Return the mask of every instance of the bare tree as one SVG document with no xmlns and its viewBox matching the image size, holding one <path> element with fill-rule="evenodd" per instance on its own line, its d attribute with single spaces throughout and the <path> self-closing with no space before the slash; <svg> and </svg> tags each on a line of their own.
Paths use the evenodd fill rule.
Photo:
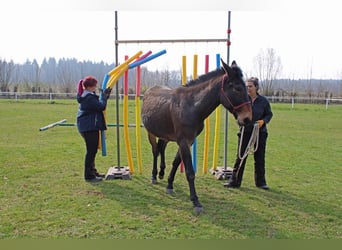
<svg viewBox="0 0 342 250">
<path fill-rule="evenodd" d="M 276 78 L 279 73 L 281 72 L 282 68 L 281 60 L 279 56 L 277 56 L 275 50 L 272 48 L 268 48 L 265 50 L 261 49 L 258 55 L 254 58 L 254 62 L 257 73 L 257 77 L 259 78 L 260 82 L 260 86 L 262 91 L 264 95 L 268 96 L 273 94 L 273 82 Z"/>
<path fill-rule="evenodd" d="M 0 90 L 1 92 L 5 92 L 9 91 L 9 87 L 12 76 L 13 71 L 14 69 L 14 65 L 13 61 L 11 61 L 8 63 L 4 60 L 3 62 L 0 58 Z"/>
<path fill-rule="evenodd" d="M 63 58 L 59 60 L 57 70 L 57 80 L 60 84 L 60 91 L 64 92 L 65 93 L 71 93 L 74 88 L 75 88 L 75 84 L 78 80 L 78 79 L 75 72 L 75 68 L 77 64 L 77 60 L 75 59 L 68 59 L 68 60 Z"/>
</svg>

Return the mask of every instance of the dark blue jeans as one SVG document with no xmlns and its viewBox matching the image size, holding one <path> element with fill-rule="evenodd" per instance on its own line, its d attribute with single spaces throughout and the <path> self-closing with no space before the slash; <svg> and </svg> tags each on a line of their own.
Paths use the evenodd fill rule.
<svg viewBox="0 0 342 250">
<path fill-rule="evenodd" d="M 87 180 L 95 178 L 96 176 L 95 174 L 97 171 L 95 167 L 95 160 L 98 149 L 99 139 L 99 131 L 88 131 L 90 132 L 85 132 L 81 133 L 81 134 L 85 141 L 86 147 L 86 152 L 84 166 L 84 178 Z"/>
</svg>

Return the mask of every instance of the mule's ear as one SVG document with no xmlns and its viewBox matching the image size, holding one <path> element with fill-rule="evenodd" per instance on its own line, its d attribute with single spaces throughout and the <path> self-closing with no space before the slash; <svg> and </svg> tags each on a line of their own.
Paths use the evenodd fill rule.
<svg viewBox="0 0 342 250">
<path fill-rule="evenodd" d="M 238 65 L 237 64 L 235 60 L 233 60 L 231 66 L 232 69 L 236 72 L 238 76 L 243 77 L 243 75 L 242 71 Z"/>
<path fill-rule="evenodd" d="M 222 66 L 225 72 L 228 73 L 229 71 L 229 66 L 224 62 L 222 58 L 221 59 Z"/>
</svg>

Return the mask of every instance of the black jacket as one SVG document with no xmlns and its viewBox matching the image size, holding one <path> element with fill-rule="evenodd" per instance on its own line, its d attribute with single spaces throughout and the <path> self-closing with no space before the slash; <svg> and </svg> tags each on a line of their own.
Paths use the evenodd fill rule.
<svg viewBox="0 0 342 250">
<path fill-rule="evenodd" d="M 267 132 L 267 128 L 266 124 L 269 123 L 273 116 L 273 113 L 272 113 L 270 104 L 266 97 L 257 94 L 257 98 L 256 98 L 253 103 L 251 100 L 252 106 L 252 124 L 247 125 L 245 128 L 245 132 L 252 132 L 254 123 L 259 120 L 263 120 L 264 121 L 264 125 L 259 129 L 259 132 Z"/>
<path fill-rule="evenodd" d="M 77 128 L 80 133 L 84 132 L 102 130 L 106 130 L 106 126 L 105 119 L 103 113 L 106 107 L 107 103 L 107 98 L 104 98 L 104 100 L 99 99 L 99 97 L 93 93 L 88 92 L 84 92 L 81 96 L 77 95 L 77 100 L 80 105 L 77 114 Z"/>
</svg>

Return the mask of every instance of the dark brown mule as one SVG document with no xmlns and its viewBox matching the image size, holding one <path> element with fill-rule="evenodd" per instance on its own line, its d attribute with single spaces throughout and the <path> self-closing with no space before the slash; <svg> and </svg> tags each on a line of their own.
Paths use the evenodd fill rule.
<svg viewBox="0 0 342 250">
<path fill-rule="evenodd" d="M 192 164 L 190 147 L 194 140 L 201 132 L 204 126 L 204 120 L 221 104 L 232 113 L 240 125 L 250 122 L 252 118 L 252 111 L 245 84 L 241 71 L 234 61 L 230 67 L 221 60 L 223 67 L 203 75 L 189 82 L 184 86 L 173 89 L 160 86 L 154 86 L 147 90 L 144 95 L 141 114 L 143 123 L 148 132 L 149 141 L 152 145 L 153 159 L 152 182 L 156 184 L 157 168 L 157 156 L 161 153 L 161 170 L 158 177 L 162 178 L 164 174 L 165 163 L 164 156 L 166 144 L 170 141 L 175 141 L 179 147 L 178 151 L 172 164 L 172 168 L 168 178 L 167 193 L 173 193 L 173 183 L 176 172 L 181 161 L 183 161 L 190 192 L 190 199 L 193 203 L 195 212 L 199 213 L 203 211 L 202 206 L 198 199 L 195 188 L 195 175 Z M 158 144 L 156 138 L 159 138 Z"/>
</svg>

